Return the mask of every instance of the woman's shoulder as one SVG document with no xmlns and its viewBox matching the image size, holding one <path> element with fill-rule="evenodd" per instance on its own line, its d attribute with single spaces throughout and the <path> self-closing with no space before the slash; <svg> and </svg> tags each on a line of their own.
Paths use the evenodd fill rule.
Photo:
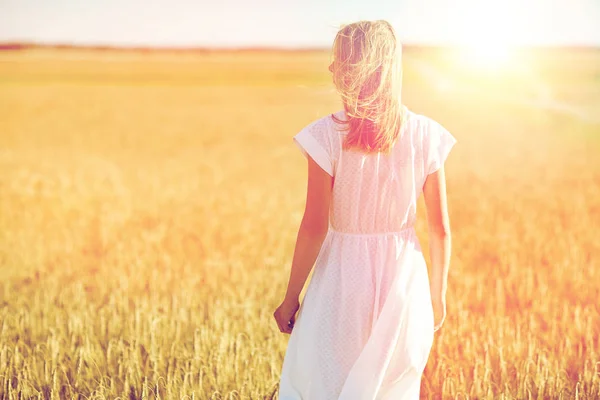
<svg viewBox="0 0 600 400">
<path fill-rule="evenodd" d="M 419 137 L 423 139 L 431 134 L 435 134 L 437 132 L 442 132 L 446 130 L 444 126 L 439 122 L 435 119 L 427 115 L 418 113 L 408 110 L 406 122 L 411 134 Z"/>
<path fill-rule="evenodd" d="M 322 116 L 310 122 L 302 128 L 302 132 L 306 132 L 314 136 L 325 137 L 332 137 L 342 135 L 347 133 L 342 125 L 346 118 L 345 110 L 338 110 L 338 111 Z"/>
<path fill-rule="evenodd" d="M 309 122 L 303 129 L 309 129 L 307 130 L 318 129 L 326 129 L 332 127 L 336 122 L 345 120 L 345 113 L 342 109 L 333 113 L 327 114 L 317 118 Z"/>
<path fill-rule="evenodd" d="M 421 128 L 427 127 L 433 125 L 440 124 L 431 117 L 427 116 L 428 115 L 418 113 L 411 110 L 407 110 L 407 123 L 417 126 Z"/>
<path fill-rule="evenodd" d="M 341 109 L 337 111 L 328 115 L 329 116 L 325 117 L 333 121 L 341 121 L 339 122 L 347 121 L 347 117 L 346 113 L 344 109 Z"/>
</svg>

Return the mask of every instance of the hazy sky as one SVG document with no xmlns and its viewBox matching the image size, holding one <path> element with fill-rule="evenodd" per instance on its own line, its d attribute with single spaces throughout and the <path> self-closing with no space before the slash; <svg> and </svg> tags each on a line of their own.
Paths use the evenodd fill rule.
<svg viewBox="0 0 600 400">
<path fill-rule="evenodd" d="M 459 43 L 480 42 L 531 44 L 578 44 L 600 46 L 600 0 L 310 0 L 293 1 L 279 0 L 15 0 L 0 0 L 0 41 L 28 41 L 57 43 L 177 46 L 329 46 L 339 25 L 359 19 L 386 19 L 394 24 L 404 43 Z"/>
</svg>

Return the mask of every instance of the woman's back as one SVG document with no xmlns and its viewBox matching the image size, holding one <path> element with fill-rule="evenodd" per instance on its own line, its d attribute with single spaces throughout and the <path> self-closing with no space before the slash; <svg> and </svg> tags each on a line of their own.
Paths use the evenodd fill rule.
<svg viewBox="0 0 600 400">
<path fill-rule="evenodd" d="M 343 143 L 347 134 L 331 116 L 324 117 L 307 126 L 294 138 L 300 146 L 314 152 L 318 164 L 332 175 L 334 179 L 330 217 L 331 230 L 355 234 L 371 234 L 396 232 L 413 227 L 416 219 L 416 203 L 421 193 L 426 177 L 440 167 L 456 141 L 441 125 L 428 117 L 407 111 L 401 130 L 401 135 L 389 153 L 367 153 L 356 150 L 343 150 Z M 339 111 L 333 116 L 339 120 L 345 120 L 345 111 Z"/>
</svg>

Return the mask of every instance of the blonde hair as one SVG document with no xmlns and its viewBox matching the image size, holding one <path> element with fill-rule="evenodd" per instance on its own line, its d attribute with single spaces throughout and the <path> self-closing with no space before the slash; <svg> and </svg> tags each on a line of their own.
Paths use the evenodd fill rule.
<svg viewBox="0 0 600 400">
<path fill-rule="evenodd" d="M 337 122 L 345 125 L 344 130 L 349 131 L 343 147 L 348 148 L 357 148 L 366 152 L 389 152 L 399 135 L 405 112 L 401 102 L 402 78 L 402 47 L 396 36 L 394 29 L 386 20 L 377 21 L 360 21 L 342 27 L 337 34 L 333 46 L 333 61 L 330 68 L 333 73 L 333 81 L 338 92 L 341 96 L 347 116 L 347 120 L 340 120 L 334 117 Z"/>
</svg>

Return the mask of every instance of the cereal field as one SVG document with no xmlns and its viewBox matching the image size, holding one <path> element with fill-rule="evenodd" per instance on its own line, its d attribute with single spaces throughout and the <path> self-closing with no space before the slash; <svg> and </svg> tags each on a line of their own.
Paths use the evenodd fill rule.
<svg viewBox="0 0 600 400">
<path fill-rule="evenodd" d="M 135 399 L 274 399 L 288 335 L 280 334 L 271 315 L 285 293 L 296 233 L 303 211 L 307 165 L 290 138 L 312 120 L 341 107 L 330 83 L 328 52 L 153 52 L 36 49 L 0 52 L 0 398 L 11 399 Z M 452 53 L 410 48 L 405 52 L 404 102 L 415 111 L 438 119 L 459 141 L 446 163 L 453 241 L 453 259 L 449 275 L 448 316 L 437 336 L 422 383 L 422 399 L 597 399 L 600 395 L 600 51 L 558 50 L 521 54 L 522 63 L 504 71 L 474 70 L 451 62 Z M 422 201 L 418 232 L 424 247 L 428 244 Z"/>
</svg>

